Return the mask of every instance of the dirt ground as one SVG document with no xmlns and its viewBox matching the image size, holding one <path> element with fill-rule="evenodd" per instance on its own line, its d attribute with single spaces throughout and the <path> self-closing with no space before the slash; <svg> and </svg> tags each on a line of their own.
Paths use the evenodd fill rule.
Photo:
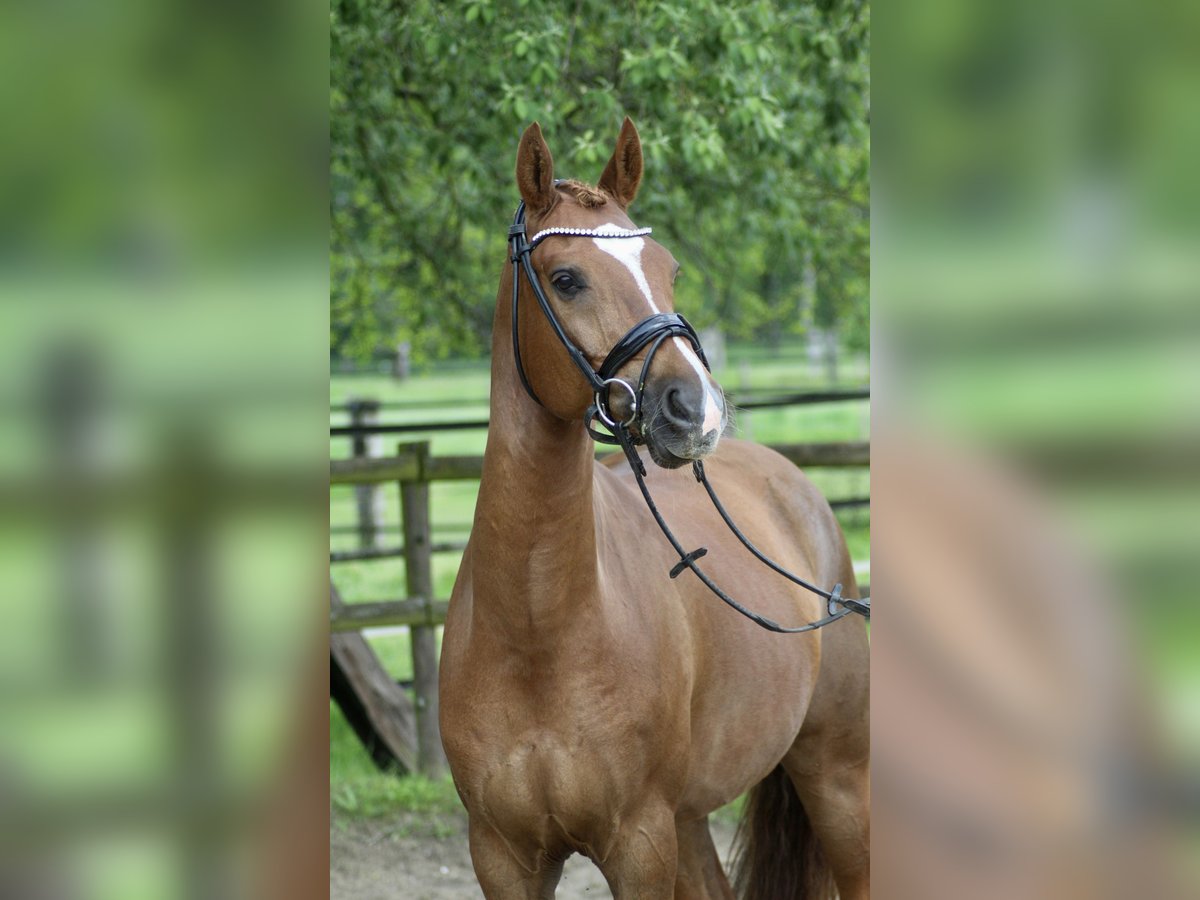
<svg viewBox="0 0 1200 900">
<path fill-rule="evenodd" d="M 469 857 L 464 817 L 440 820 L 433 825 L 409 816 L 386 820 L 335 819 L 330 835 L 330 900 L 482 900 Z M 568 860 L 556 896 L 557 900 L 601 900 L 612 896 L 600 872 L 586 858 L 576 855 Z M 723 822 L 712 822 L 713 835 L 723 859 L 727 857 L 734 827 Z"/>
</svg>

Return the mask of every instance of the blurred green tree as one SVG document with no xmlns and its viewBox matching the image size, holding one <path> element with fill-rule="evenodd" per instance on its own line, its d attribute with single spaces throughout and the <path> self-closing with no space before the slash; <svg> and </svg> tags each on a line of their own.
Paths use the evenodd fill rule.
<svg viewBox="0 0 1200 900">
<path fill-rule="evenodd" d="M 775 3 L 764 0 L 683 0 L 624 4 L 587 0 L 551 5 L 518 0 L 465 0 L 461 2 L 334 0 L 331 11 L 331 115 L 332 169 L 331 352 L 361 358 L 407 340 L 416 359 L 481 352 L 486 346 L 507 224 L 517 200 L 512 171 L 518 136 L 530 120 L 540 120 L 561 176 L 597 180 L 626 113 L 638 124 L 646 157 L 646 176 L 633 213 L 636 222 L 653 226 L 684 266 L 676 303 L 700 327 L 718 323 L 731 337 L 775 340 L 814 325 L 839 328 L 853 346 L 867 341 L 869 102 L 869 10 L 864 0 Z"/>
</svg>

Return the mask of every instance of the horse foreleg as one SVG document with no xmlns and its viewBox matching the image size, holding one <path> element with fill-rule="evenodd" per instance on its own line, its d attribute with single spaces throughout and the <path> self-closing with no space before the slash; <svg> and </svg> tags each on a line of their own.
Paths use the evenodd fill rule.
<svg viewBox="0 0 1200 900">
<path fill-rule="evenodd" d="M 676 877 L 678 853 L 674 818 L 671 810 L 664 805 L 649 809 L 624 821 L 604 859 L 596 861 L 613 894 L 614 900 L 673 900 Z"/>
<path fill-rule="evenodd" d="M 673 900 L 735 900 L 735 896 L 724 872 L 706 818 L 676 821 L 678 864 Z"/>
<path fill-rule="evenodd" d="M 473 866 L 486 900 L 553 900 L 558 882 L 562 874 L 564 860 L 549 860 L 541 852 L 524 850 L 514 846 L 488 824 L 478 822 L 472 817 L 469 830 L 469 842 Z"/>
</svg>

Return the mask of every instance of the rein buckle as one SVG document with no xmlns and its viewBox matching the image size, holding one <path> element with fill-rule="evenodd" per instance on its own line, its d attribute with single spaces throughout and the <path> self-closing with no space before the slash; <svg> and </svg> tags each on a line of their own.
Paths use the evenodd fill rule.
<svg viewBox="0 0 1200 900">
<path fill-rule="evenodd" d="M 843 587 L 842 583 L 837 583 L 833 588 L 828 599 L 828 615 L 834 615 L 839 611 L 837 607 L 842 604 L 843 600 L 841 594 Z"/>
</svg>

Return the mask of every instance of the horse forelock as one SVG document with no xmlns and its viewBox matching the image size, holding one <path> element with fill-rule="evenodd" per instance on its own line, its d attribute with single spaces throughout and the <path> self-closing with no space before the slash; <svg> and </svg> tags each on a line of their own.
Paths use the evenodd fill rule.
<svg viewBox="0 0 1200 900">
<path fill-rule="evenodd" d="M 558 182 L 557 187 L 570 195 L 581 206 L 588 209 L 595 208 L 605 205 L 610 198 L 608 194 L 598 188 L 574 179 Z"/>
</svg>

